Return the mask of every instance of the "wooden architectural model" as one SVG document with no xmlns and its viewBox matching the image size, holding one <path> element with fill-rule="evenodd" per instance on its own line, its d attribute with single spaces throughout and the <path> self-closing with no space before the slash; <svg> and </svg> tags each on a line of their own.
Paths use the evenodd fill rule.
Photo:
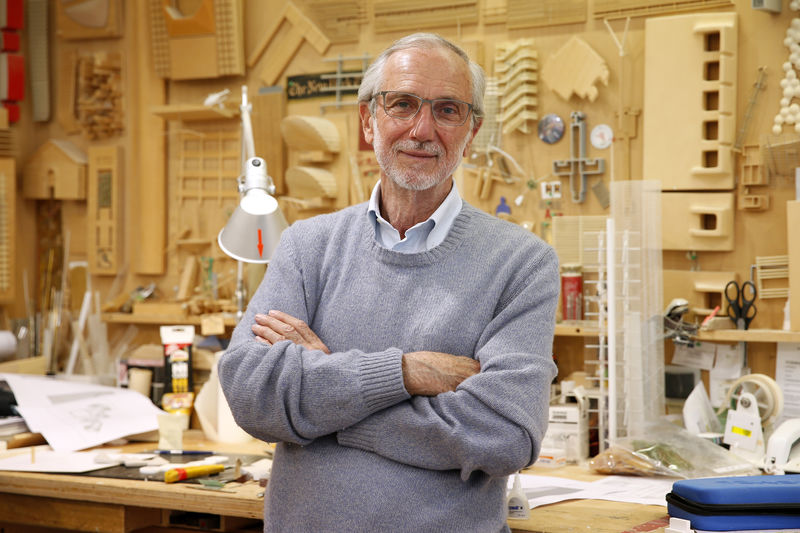
<svg viewBox="0 0 800 533">
<path fill-rule="evenodd" d="M 711 13 L 652 18 L 646 20 L 645 41 L 646 66 L 644 81 L 644 129 L 643 177 L 662 181 L 662 190 L 730 190 L 734 189 L 733 156 L 732 148 L 736 133 L 735 127 L 738 43 L 736 13 Z"/>
<path fill-rule="evenodd" d="M 77 40 L 116 37 L 122 35 L 122 0 L 63 0 L 55 3 L 56 11 L 56 22 L 57 34 L 59 38 L 69 40 Z"/>
<path fill-rule="evenodd" d="M 497 79 L 497 85 L 500 96 L 501 115 L 498 119 L 502 124 L 502 130 L 504 134 L 517 130 L 523 133 L 531 133 L 530 123 L 538 119 L 537 107 L 538 99 L 538 67 L 537 54 L 534 48 L 532 39 L 525 39 L 497 46 L 495 56 L 495 68 Z"/>
<path fill-rule="evenodd" d="M 121 148 L 113 146 L 90 146 L 88 153 L 87 241 L 87 250 L 89 270 L 92 274 L 105 275 L 114 275 L 118 273 L 121 265 L 122 245 L 121 187 L 122 183 L 121 171 L 122 167 Z"/>
<path fill-rule="evenodd" d="M 229 75 L 243 75 L 245 70 L 243 24 L 243 3 L 235 0 L 202 0 L 194 13 L 183 13 L 171 0 L 149 0 L 151 35 L 156 72 L 163 77 L 177 80 L 211 78 Z"/>
<path fill-rule="evenodd" d="M 569 100 L 572 95 L 591 101 L 595 100 L 599 93 L 596 83 L 608 84 L 609 70 L 603 58 L 582 39 L 574 35 L 554 54 L 547 59 L 542 70 L 542 78 L 549 87 L 564 100 Z"/>
<path fill-rule="evenodd" d="M 40 146 L 24 166 L 23 196 L 30 199 L 47 199 L 52 198 L 66 200 L 86 200 L 86 184 L 87 158 L 86 154 L 74 144 L 68 141 L 52 139 Z"/>
</svg>

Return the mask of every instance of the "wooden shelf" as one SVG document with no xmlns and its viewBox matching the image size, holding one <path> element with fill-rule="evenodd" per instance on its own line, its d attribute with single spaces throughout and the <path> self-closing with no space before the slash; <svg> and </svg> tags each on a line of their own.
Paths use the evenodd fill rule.
<svg viewBox="0 0 800 533">
<path fill-rule="evenodd" d="M 176 315 L 135 314 L 129 313 L 103 313 L 101 317 L 103 321 L 109 323 L 132 324 L 157 325 L 175 325 L 180 324 L 197 325 L 201 325 L 202 316 Z M 236 316 L 226 314 L 223 319 L 226 327 L 234 327 L 237 323 Z"/>
<path fill-rule="evenodd" d="M 203 105 L 183 104 L 174 104 L 170 105 L 156 106 L 151 107 L 151 112 L 167 120 L 197 121 L 204 120 L 214 120 L 232 118 L 238 115 L 238 111 L 226 108 L 212 107 L 208 107 Z"/>
<path fill-rule="evenodd" d="M 706 330 L 698 332 L 697 340 L 711 342 L 758 342 L 762 343 L 779 342 L 800 342 L 800 332 L 771 329 L 754 329 L 748 330 L 722 329 L 720 330 Z M 592 337 L 600 335 L 600 330 L 594 322 L 588 321 L 557 322 L 555 329 L 555 337 Z"/>
<path fill-rule="evenodd" d="M 598 336 L 600 332 L 595 321 L 569 321 L 565 322 L 557 323 L 555 329 L 555 336 L 564 336 L 591 337 Z"/>
<path fill-rule="evenodd" d="M 771 329 L 760 329 L 742 330 L 730 329 L 728 330 L 714 330 L 700 331 L 696 338 L 701 341 L 725 342 L 800 342 L 800 332 Z"/>
</svg>

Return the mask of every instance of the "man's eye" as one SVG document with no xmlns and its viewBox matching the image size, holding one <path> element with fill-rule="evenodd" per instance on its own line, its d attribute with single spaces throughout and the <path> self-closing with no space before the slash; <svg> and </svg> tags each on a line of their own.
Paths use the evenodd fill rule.
<svg viewBox="0 0 800 533">
<path fill-rule="evenodd" d="M 397 100 L 391 103 L 391 107 L 400 110 L 409 109 L 415 107 L 412 101 L 408 99 L 400 99 L 402 100 Z"/>
</svg>

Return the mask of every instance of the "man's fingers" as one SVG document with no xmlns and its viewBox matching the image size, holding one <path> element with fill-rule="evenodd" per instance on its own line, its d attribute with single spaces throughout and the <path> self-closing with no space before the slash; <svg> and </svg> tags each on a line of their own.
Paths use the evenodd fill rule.
<svg viewBox="0 0 800 533">
<path fill-rule="evenodd" d="M 268 315 L 260 314 L 255 315 L 255 323 L 252 327 L 253 332 L 259 337 L 272 344 L 281 340 L 287 339 L 306 348 L 322 350 L 326 353 L 330 353 L 327 347 L 305 322 L 286 313 L 276 310 L 271 310 Z"/>
</svg>

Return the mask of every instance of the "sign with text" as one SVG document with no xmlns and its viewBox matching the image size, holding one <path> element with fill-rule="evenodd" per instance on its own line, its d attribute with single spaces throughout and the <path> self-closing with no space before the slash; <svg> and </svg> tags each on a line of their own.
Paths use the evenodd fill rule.
<svg viewBox="0 0 800 533">
<path fill-rule="evenodd" d="M 329 72 L 327 73 L 311 74 L 291 76 L 287 76 L 287 95 L 288 99 L 300 99 L 336 95 L 337 83 L 336 72 Z M 341 73 L 338 79 L 338 87 L 340 87 L 340 94 L 357 94 L 362 75 L 362 71 L 352 71 Z"/>
</svg>

